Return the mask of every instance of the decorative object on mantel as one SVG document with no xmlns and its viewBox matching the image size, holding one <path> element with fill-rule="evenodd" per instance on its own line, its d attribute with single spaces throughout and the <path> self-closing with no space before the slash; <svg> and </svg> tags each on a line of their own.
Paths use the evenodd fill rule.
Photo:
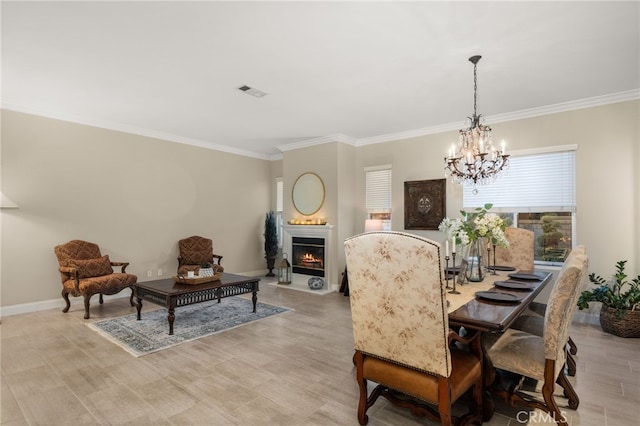
<svg viewBox="0 0 640 426">
<path fill-rule="evenodd" d="M 323 219 L 293 219 L 287 222 L 290 225 L 326 225 L 327 221 Z"/>
<path fill-rule="evenodd" d="M 588 308 L 590 302 L 602 302 L 602 307 L 600 313 L 600 321 L 603 331 L 622 337 L 640 337 L 640 275 L 628 282 L 625 270 L 626 260 L 616 262 L 616 274 L 608 281 L 594 273 L 589 274 L 589 281 L 599 287 L 582 292 L 577 303 L 580 310 Z"/>
<path fill-rule="evenodd" d="M 311 277 L 308 281 L 308 286 L 313 290 L 317 290 L 322 289 L 324 285 L 324 281 L 322 278 L 316 277 Z"/>
<path fill-rule="evenodd" d="M 282 260 L 280 263 L 278 270 L 278 284 L 290 284 L 291 282 L 292 267 L 287 258 L 288 257 L 287 253 L 282 253 Z"/>
<path fill-rule="evenodd" d="M 459 139 L 457 145 L 453 145 L 445 160 L 445 176 L 450 177 L 453 183 L 474 185 L 473 193 L 477 193 L 476 184 L 486 184 L 494 181 L 499 173 L 508 167 L 508 162 L 509 155 L 505 154 L 505 141 L 502 141 L 500 150 L 494 147 L 491 134 L 491 128 L 487 125 L 480 123 L 482 115 L 477 113 L 477 64 L 482 56 L 476 55 L 468 59 L 474 64 L 474 111 L 472 117 L 468 117 L 471 121 L 470 128 L 459 131 Z"/>
<path fill-rule="evenodd" d="M 278 246 L 277 227 L 275 213 L 271 211 L 265 215 L 264 236 L 265 239 L 264 243 L 265 257 L 267 261 L 267 266 L 268 270 L 267 277 L 275 277 L 273 270 L 275 266 L 275 261 L 278 251 Z"/>
<path fill-rule="evenodd" d="M 465 245 L 466 253 L 463 258 L 461 266 L 466 267 L 465 274 L 466 279 L 473 282 L 481 282 L 484 278 L 484 270 L 482 264 L 482 257 L 484 249 L 488 244 L 508 247 L 508 241 L 504 233 L 505 227 L 504 221 L 497 214 L 487 212 L 494 206 L 489 203 L 480 208 L 476 208 L 473 213 L 461 210 L 462 219 L 444 218 L 437 228 L 445 234 L 445 259 L 449 254 L 449 241 L 452 241 L 452 252 L 456 253 L 456 245 Z M 455 268 L 455 259 L 453 267 Z"/>
<path fill-rule="evenodd" d="M 405 229 L 427 230 L 437 230 L 446 213 L 446 179 L 436 179 L 434 180 L 410 181 L 404 182 L 404 225 Z"/>
</svg>

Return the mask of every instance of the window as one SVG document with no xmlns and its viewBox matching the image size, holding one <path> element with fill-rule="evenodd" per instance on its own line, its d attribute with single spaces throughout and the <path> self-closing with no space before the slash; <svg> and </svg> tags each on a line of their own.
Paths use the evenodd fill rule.
<svg viewBox="0 0 640 426">
<path fill-rule="evenodd" d="M 486 186 L 478 186 L 478 194 L 473 194 L 473 187 L 465 186 L 463 196 L 463 208 L 468 211 L 488 203 L 493 203 L 492 211 L 498 213 L 506 220 L 507 226 L 514 226 L 531 230 L 535 233 L 535 263 L 540 264 L 561 264 L 572 247 L 575 240 L 575 214 L 576 210 L 575 181 L 575 153 L 577 146 L 561 146 L 550 150 L 517 153 L 511 156 L 508 171 L 494 182 Z"/>
<path fill-rule="evenodd" d="M 276 204 L 276 218 L 278 241 L 278 246 L 282 249 L 283 241 L 284 230 L 283 209 L 283 201 L 284 195 L 283 180 L 280 176 L 280 178 L 276 178 L 276 191 L 277 195 Z"/>
<path fill-rule="evenodd" d="M 367 213 L 367 219 L 382 219 L 383 229 L 387 231 L 391 231 L 391 175 L 391 165 L 382 165 L 384 166 L 367 167 L 365 169 L 366 197 L 365 206 Z"/>
</svg>

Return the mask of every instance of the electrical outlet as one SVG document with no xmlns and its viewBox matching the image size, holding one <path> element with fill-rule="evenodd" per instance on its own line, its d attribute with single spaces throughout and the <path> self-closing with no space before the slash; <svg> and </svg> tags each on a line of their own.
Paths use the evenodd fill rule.
<svg viewBox="0 0 640 426">
<path fill-rule="evenodd" d="M 147 273 L 147 277 L 151 278 L 152 276 L 153 278 L 152 270 L 148 270 Z"/>
<path fill-rule="evenodd" d="M 158 268 L 157 273 L 158 276 L 162 276 L 163 274 L 163 270 L 162 268 Z"/>
</svg>

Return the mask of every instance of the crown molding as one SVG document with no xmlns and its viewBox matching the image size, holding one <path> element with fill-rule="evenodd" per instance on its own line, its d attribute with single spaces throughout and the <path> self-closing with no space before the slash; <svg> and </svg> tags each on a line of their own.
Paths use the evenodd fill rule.
<svg viewBox="0 0 640 426">
<path fill-rule="evenodd" d="M 588 98 L 518 111 L 484 117 L 485 122 L 490 123 L 495 123 L 512 121 L 545 115 L 565 112 L 640 99 L 640 88 L 628 91 Z M 446 124 L 383 135 L 366 138 L 358 139 L 355 146 L 360 146 L 406 139 L 457 130 L 468 127 L 468 121 L 461 121 L 459 122 Z"/>
<path fill-rule="evenodd" d="M 357 146 L 356 139 L 346 135 L 342 134 L 333 134 L 335 135 L 330 135 L 301 141 L 289 144 L 275 146 L 282 152 L 298 149 L 312 146 L 335 142 L 343 143 L 354 146 Z"/>
<path fill-rule="evenodd" d="M 3 102 L 0 107 L 4 109 L 70 122 L 164 140 L 243 156 L 272 161 L 283 159 L 282 152 L 335 142 L 343 143 L 356 147 L 407 139 L 458 130 L 468 126 L 468 122 L 462 121 L 358 139 L 344 134 L 336 134 L 314 138 L 288 144 L 275 146 L 282 153 L 271 155 L 262 154 L 202 140 L 164 133 L 113 122 L 86 119 L 82 117 L 68 116 L 47 111 L 38 111 L 22 106 Z M 551 105 L 484 117 L 485 121 L 491 123 L 496 123 L 519 120 L 545 115 L 571 111 L 640 99 L 640 88 L 632 90 L 561 103 Z"/>
<path fill-rule="evenodd" d="M 0 108 L 17 112 L 29 114 L 93 127 L 116 131 L 173 142 L 243 156 L 251 157 L 266 160 L 271 160 L 270 156 L 265 154 L 261 154 L 251 151 L 234 148 L 229 146 L 192 138 L 160 132 L 115 122 L 88 119 L 83 117 L 55 113 L 48 111 L 37 110 L 19 105 L 3 102 L 0 106 Z"/>
</svg>

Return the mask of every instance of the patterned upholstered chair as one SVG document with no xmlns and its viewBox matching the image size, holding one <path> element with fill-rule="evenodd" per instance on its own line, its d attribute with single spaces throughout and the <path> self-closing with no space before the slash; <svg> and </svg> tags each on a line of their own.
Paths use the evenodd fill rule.
<svg viewBox="0 0 640 426">
<path fill-rule="evenodd" d="M 464 339 L 448 328 L 448 316 L 442 276 L 440 244 L 418 236 L 395 232 L 371 232 L 349 238 L 344 242 L 347 264 L 355 349 L 354 360 L 360 393 L 357 415 L 360 424 L 365 425 L 368 420 L 367 411 L 380 395 L 402 407 L 409 407 L 414 414 L 427 417 L 448 425 L 452 422 L 451 404 L 472 388 L 473 395 L 470 412 L 459 420 L 480 422 L 482 407 L 482 354 L 479 333 Z M 367 385 L 369 380 L 378 384 L 369 396 Z"/>
<path fill-rule="evenodd" d="M 576 302 L 581 289 L 581 281 L 588 266 L 587 255 L 576 255 L 570 262 L 566 262 L 559 274 L 551 294 L 545 314 L 543 337 L 510 328 L 498 338 L 484 338 L 488 358 L 495 368 L 538 380 L 542 383 L 542 401 L 520 391 L 519 384 L 513 387 L 501 388 L 495 387 L 491 390 L 511 404 L 516 403 L 546 411 L 559 424 L 566 425 L 566 420 L 554 398 L 555 382 L 563 388 L 564 394 L 568 399 L 568 408 L 577 409 L 579 402 L 578 396 L 565 375 L 564 368 L 569 327 L 576 308 Z"/>
<path fill-rule="evenodd" d="M 200 267 L 203 263 L 209 263 L 219 272 L 223 272 L 224 268 L 220 264 L 223 256 L 219 255 L 213 253 L 213 243 L 211 239 L 198 236 L 193 236 L 179 240 L 178 244 L 179 250 L 177 274 L 182 275 L 186 275 L 187 271 L 198 271 Z"/>
<path fill-rule="evenodd" d="M 62 284 L 62 296 L 66 303 L 66 307 L 61 311 L 67 313 L 70 307 L 69 295 L 76 297 L 84 296 L 85 319 L 90 319 L 90 300 L 93 295 L 99 294 L 99 303 L 103 304 L 103 295 L 112 295 L 118 293 L 124 289 L 129 288 L 138 281 L 136 276 L 124 272 L 129 262 L 111 262 L 108 255 L 101 255 L 98 245 L 80 240 L 73 240 L 57 246 L 53 249 L 59 261 L 59 268 Z M 113 266 L 121 267 L 121 272 L 114 272 Z M 134 306 L 132 289 L 130 304 Z"/>
<path fill-rule="evenodd" d="M 543 336 L 544 321 L 544 317 L 547 305 L 540 303 L 532 303 L 529 309 L 518 318 L 511 327 L 516 329 L 540 336 Z M 568 342 L 568 346 L 569 350 L 566 361 L 567 365 L 567 374 L 574 377 L 576 373 L 576 362 L 573 356 L 577 354 L 577 345 L 569 335 Z M 576 255 L 586 255 L 586 249 L 584 245 L 579 245 L 572 250 L 565 261 L 565 263 L 571 262 Z M 582 288 L 588 272 L 585 270 L 582 275 L 579 287 Z M 578 298 L 580 292 L 578 290 Z"/>
<path fill-rule="evenodd" d="M 508 247 L 504 248 L 497 246 L 495 250 L 495 265 L 512 266 L 519 270 L 526 271 L 533 271 L 534 267 L 534 232 L 526 229 L 510 227 L 505 228 L 505 236 L 509 243 Z"/>
</svg>

